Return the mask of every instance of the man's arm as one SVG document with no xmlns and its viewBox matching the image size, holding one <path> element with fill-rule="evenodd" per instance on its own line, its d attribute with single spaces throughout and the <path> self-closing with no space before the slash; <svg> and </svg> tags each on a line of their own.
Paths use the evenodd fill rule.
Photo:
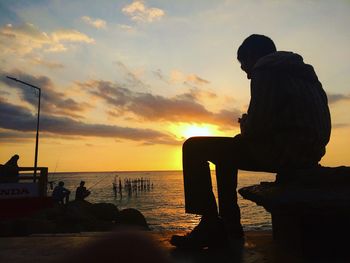
<svg viewBox="0 0 350 263">
<path fill-rule="evenodd" d="M 243 131 L 242 135 L 248 137 L 255 139 L 265 139 L 273 133 L 275 123 L 274 122 L 277 113 L 276 110 L 276 104 L 280 99 L 276 93 L 276 85 L 278 85 L 276 78 L 276 76 L 271 76 L 271 72 L 256 72 L 253 76 L 251 83 L 251 98 L 247 114 L 243 120 L 241 120 L 241 128 L 243 125 Z"/>
<path fill-rule="evenodd" d="M 238 123 L 240 124 L 240 128 L 241 134 L 242 135 L 244 136 L 246 132 L 246 124 L 247 116 L 249 116 L 245 113 L 244 113 L 241 118 L 238 119 Z"/>
</svg>

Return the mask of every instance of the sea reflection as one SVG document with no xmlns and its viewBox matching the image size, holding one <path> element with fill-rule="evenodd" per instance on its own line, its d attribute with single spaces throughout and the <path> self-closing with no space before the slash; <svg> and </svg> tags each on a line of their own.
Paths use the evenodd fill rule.
<svg viewBox="0 0 350 263">
<path fill-rule="evenodd" d="M 154 172 L 133 172 L 67 173 L 57 173 L 49 175 L 49 181 L 53 181 L 57 184 L 61 180 L 65 182 L 65 186 L 74 193 L 75 190 L 81 180 L 86 181 L 86 185 L 92 192 L 86 201 L 93 202 L 108 202 L 117 205 L 119 209 L 122 209 L 131 207 L 140 210 L 145 216 L 147 221 L 152 229 L 157 231 L 170 230 L 186 230 L 191 229 L 198 224 L 199 217 L 195 215 L 185 214 L 184 208 L 183 180 L 181 171 L 156 171 Z M 241 208 L 242 219 L 242 223 L 245 229 L 271 229 L 271 219 L 269 214 L 262 208 L 257 206 L 253 203 L 238 196 L 238 201 Z M 258 183 L 261 181 L 274 181 L 274 174 L 261 173 L 239 172 L 238 188 Z M 152 186 L 143 190 L 138 190 L 129 194 L 125 188 L 124 181 L 129 180 L 142 180 L 148 180 Z M 123 189 L 121 195 L 113 190 L 113 183 L 119 185 L 119 179 L 122 183 Z M 212 175 L 214 192 L 216 196 L 216 190 L 215 171 Z"/>
</svg>

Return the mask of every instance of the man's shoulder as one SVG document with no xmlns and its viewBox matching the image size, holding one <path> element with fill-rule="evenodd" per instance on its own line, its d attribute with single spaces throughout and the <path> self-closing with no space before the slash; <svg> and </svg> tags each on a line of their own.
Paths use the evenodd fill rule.
<svg viewBox="0 0 350 263">
<path fill-rule="evenodd" d="M 296 53 L 289 51 L 278 51 L 265 56 L 264 56 L 258 60 L 254 67 L 253 71 L 264 70 L 270 69 L 268 70 L 279 69 L 297 65 L 304 65 L 303 57 Z"/>
</svg>

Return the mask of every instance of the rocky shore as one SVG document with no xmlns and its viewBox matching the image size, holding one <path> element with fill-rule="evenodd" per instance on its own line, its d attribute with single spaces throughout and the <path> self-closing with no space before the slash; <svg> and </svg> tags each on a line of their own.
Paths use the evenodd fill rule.
<svg viewBox="0 0 350 263">
<path fill-rule="evenodd" d="M 118 227 L 125 225 L 130 225 L 145 230 L 149 230 L 149 227 L 144 216 L 138 210 L 131 208 L 120 210 L 113 204 L 109 203 L 92 203 L 85 201 L 72 201 L 65 205 L 57 205 L 40 211 L 29 216 L 14 219 L 0 220 L 0 237 L 19 236 L 26 236 L 34 234 L 76 233 L 85 232 L 91 232 L 110 231 Z"/>
</svg>

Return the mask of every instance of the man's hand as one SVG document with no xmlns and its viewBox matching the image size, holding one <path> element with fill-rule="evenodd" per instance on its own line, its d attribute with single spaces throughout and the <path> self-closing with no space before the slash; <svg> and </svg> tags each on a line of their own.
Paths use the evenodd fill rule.
<svg viewBox="0 0 350 263">
<path fill-rule="evenodd" d="M 241 134 L 244 135 L 246 130 L 246 121 L 248 116 L 247 114 L 243 114 L 241 118 L 238 118 L 238 123 L 240 123 L 240 126 Z"/>
</svg>

